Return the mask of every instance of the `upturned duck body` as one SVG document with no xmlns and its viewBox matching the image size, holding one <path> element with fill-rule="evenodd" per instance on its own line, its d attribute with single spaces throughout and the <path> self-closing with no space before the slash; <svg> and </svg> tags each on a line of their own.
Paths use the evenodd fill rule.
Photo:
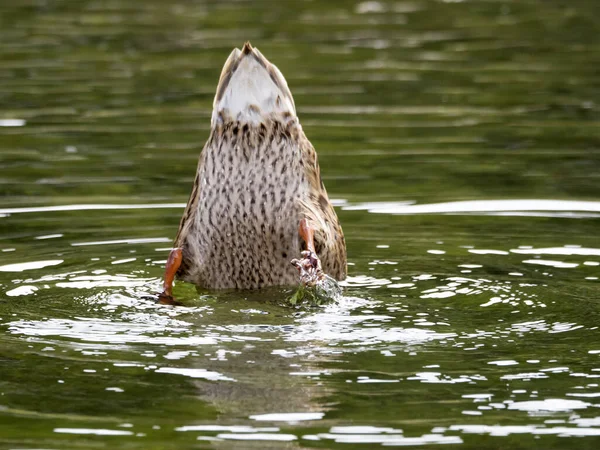
<svg viewBox="0 0 600 450">
<path fill-rule="evenodd" d="M 324 272 L 338 280 L 345 279 L 347 270 L 345 241 L 342 230 L 321 178 L 316 151 L 304 134 L 296 113 L 294 100 L 281 72 L 256 49 L 246 42 L 242 50 L 234 49 L 227 60 L 222 71 L 214 100 L 210 135 L 200 155 L 192 191 L 183 215 L 166 268 L 163 296 L 171 297 L 172 279 L 176 278 L 207 288 L 226 288 L 253 289 L 276 285 L 310 284 L 322 277 Z M 300 260 L 289 261 L 295 256 L 300 256 Z"/>
</svg>

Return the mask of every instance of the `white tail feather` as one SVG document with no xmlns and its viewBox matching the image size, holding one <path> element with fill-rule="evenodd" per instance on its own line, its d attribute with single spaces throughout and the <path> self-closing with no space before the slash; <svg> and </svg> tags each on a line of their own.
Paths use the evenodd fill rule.
<svg viewBox="0 0 600 450">
<path fill-rule="evenodd" d="M 242 50 L 234 49 L 227 60 L 222 71 L 213 106 L 212 122 L 213 126 L 221 119 L 230 119 L 242 122 L 257 123 L 272 115 L 287 115 L 296 116 L 294 101 L 288 87 L 285 79 L 277 67 L 272 64 L 256 49 L 247 42 Z"/>
</svg>

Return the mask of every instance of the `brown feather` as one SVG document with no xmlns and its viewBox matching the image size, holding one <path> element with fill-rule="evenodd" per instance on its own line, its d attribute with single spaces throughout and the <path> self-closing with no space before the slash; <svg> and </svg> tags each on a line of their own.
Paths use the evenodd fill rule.
<svg viewBox="0 0 600 450">
<path fill-rule="evenodd" d="M 297 232 L 300 219 L 307 218 L 314 229 L 316 249 L 325 273 L 341 281 L 346 275 L 346 251 L 343 232 L 321 179 L 316 151 L 305 135 L 296 114 L 294 101 L 282 73 L 247 42 L 242 51 L 235 49 L 225 63 L 215 97 L 210 136 L 200 155 L 195 182 L 175 240 L 175 247 L 182 247 L 182 264 L 177 274 L 179 278 L 208 288 L 258 288 L 270 285 L 289 285 L 298 283 L 296 269 L 288 262 L 300 254 L 303 244 Z"/>
</svg>

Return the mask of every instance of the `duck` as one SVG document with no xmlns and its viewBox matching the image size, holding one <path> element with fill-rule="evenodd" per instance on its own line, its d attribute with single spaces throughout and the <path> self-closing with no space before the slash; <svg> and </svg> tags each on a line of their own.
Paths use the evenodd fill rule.
<svg viewBox="0 0 600 450">
<path fill-rule="evenodd" d="M 271 286 L 316 285 L 327 276 L 341 282 L 347 275 L 347 253 L 343 231 L 322 179 L 315 149 L 304 133 L 296 112 L 295 103 L 286 80 L 280 70 L 247 41 L 242 49 L 234 49 L 224 64 L 214 97 L 210 134 L 200 154 L 193 186 L 165 267 L 162 299 L 171 299 L 174 280 L 181 280 L 205 289 L 259 289 Z"/>
</svg>

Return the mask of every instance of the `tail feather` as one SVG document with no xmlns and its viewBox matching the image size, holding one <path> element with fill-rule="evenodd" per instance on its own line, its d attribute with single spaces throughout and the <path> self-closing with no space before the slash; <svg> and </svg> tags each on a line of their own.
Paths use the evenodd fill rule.
<svg viewBox="0 0 600 450">
<path fill-rule="evenodd" d="M 258 49 L 253 48 L 248 41 L 241 51 L 237 48 L 232 51 L 223 68 L 214 100 L 212 122 L 214 126 L 219 120 L 228 119 L 246 122 L 261 122 L 264 118 L 274 114 L 286 116 L 296 116 L 295 104 L 285 78 L 276 66 L 272 64 L 262 55 Z"/>
</svg>

